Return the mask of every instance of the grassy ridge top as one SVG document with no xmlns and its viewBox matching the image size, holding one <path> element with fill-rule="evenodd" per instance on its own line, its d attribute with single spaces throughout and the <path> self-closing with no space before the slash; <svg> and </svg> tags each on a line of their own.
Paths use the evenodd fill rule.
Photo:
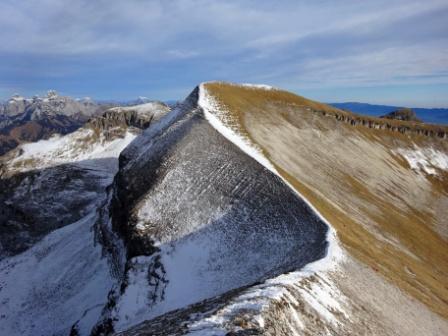
<svg viewBox="0 0 448 336">
<path fill-rule="evenodd" d="M 413 121 L 388 119 L 362 115 L 339 109 L 329 105 L 308 99 L 299 95 L 280 89 L 267 89 L 224 82 L 209 82 L 204 85 L 210 93 L 220 101 L 224 101 L 229 110 L 233 113 L 240 113 L 247 109 L 264 108 L 267 103 L 271 104 L 294 105 L 298 107 L 308 108 L 316 112 L 347 118 L 351 120 L 369 122 L 380 125 L 389 125 L 393 127 L 405 127 L 411 129 L 438 132 L 448 132 L 448 126 L 421 123 Z"/>
<path fill-rule="evenodd" d="M 231 110 L 236 111 L 246 108 L 262 107 L 268 102 L 272 103 L 272 102 L 284 104 L 292 104 L 304 107 L 309 107 L 315 110 L 338 113 L 349 113 L 331 106 L 311 100 L 287 91 L 275 88 L 271 89 L 259 88 L 255 86 L 249 86 L 223 82 L 210 82 L 205 84 L 205 86 L 212 95 L 220 100 L 225 99 L 226 104 Z"/>
<path fill-rule="evenodd" d="M 438 230 L 446 230 L 448 210 L 444 204 L 448 204 L 448 172 L 441 169 L 435 177 L 414 171 L 397 151 L 403 148 L 414 150 L 415 146 L 448 153 L 448 143 L 445 139 L 420 135 L 416 133 L 405 134 L 361 126 L 355 127 L 336 118 L 328 118 L 322 114 L 349 117 L 353 120 L 369 120 L 373 122 L 419 129 L 447 131 L 447 127 L 397 120 L 389 120 L 358 115 L 307 99 L 286 91 L 265 89 L 218 82 L 205 84 L 205 88 L 225 113 L 223 122 L 258 147 L 282 176 L 313 204 L 335 228 L 342 243 L 351 254 L 387 278 L 398 287 L 423 303 L 442 316 L 448 319 L 448 275 L 447 242 Z"/>
</svg>

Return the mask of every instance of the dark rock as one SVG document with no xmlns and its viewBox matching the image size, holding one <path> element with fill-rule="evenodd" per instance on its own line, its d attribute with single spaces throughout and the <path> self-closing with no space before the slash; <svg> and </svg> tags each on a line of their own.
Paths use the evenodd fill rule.
<svg viewBox="0 0 448 336">
<path fill-rule="evenodd" d="M 381 118 L 388 119 L 401 120 L 417 122 L 422 122 L 417 116 L 415 112 L 411 109 L 407 108 L 402 108 L 397 110 L 396 110 L 389 113 L 380 117 Z"/>
</svg>

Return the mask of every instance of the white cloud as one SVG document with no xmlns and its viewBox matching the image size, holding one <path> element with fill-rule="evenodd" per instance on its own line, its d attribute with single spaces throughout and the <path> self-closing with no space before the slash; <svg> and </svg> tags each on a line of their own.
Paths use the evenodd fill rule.
<svg viewBox="0 0 448 336">
<path fill-rule="evenodd" d="M 0 5 L 0 23 L 2 30 L 0 37 L 0 50 L 31 52 L 68 54 L 102 52 L 120 52 L 127 53 L 165 50 L 161 55 L 172 49 L 174 44 L 179 44 L 181 50 L 190 43 L 207 51 L 212 47 L 219 51 L 233 50 L 237 47 L 259 48 L 263 49 L 293 42 L 310 35 L 341 30 L 356 29 L 353 33 L 372 30 L 387 22 L 439 8 L 446 7 L 446 1 L 433 0 L 429 1 L 333 1 L 306 2 L 302 1 L 218 1 L 196 0 L 156 1 L 106 1 L 102 0 L 96 1 L 41 0 L 21 2 L 13 1 L 3 1 Z"/>
<path fill-rule="evenodd" d="M 362 85 L 403 81 L 448 81 L 447 40 L 448 4 L 446 0 L 411 0 L 281 1 L 231 0 L 227 1 L 197 0 L 148 1 L 138 0 L 80 0 L 76 1 L 60 0 L 20 1 L 4 0 L 0 2 L 0 55 L 26 55 L 26 62 L 8 65 L 11 69 L 17 66 L 27 72 L 32 63 L 28 59 L 33 57 L 62 59 L 66 58 L 75 59 L 104 59 L 105 68 L 111 54 L 120 59 L 121 64 L 138 59 L 148 63 L 167 62 L 187 62 L 199 60 L 197 72 L 206 72 L 207 79 L 220 79 L 248 81 L 263 81 L 287 87 L 298 86 Z M 69 75 L 79 70 L 74 66 L 65 69 L 62 63 L 59 68 L 61 73 Z M 34 71 L 50 72 L 46 67 Z"/>
</svg>

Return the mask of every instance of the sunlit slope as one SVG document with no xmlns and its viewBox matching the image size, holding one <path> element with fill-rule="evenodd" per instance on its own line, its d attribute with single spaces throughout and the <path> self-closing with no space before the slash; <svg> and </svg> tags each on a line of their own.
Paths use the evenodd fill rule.
<svg viewBox="0 0 448 336">
<path fill-rule="evenodd" d="M 276 169 L 324 215 L 336 229 L 339 237 L 346 249 L 355 257 L 442 316 L 448 318 L 448 241 L 448 144 L 446 127 L 360 116 L 336 109 L 304 98 L 285 91 L 221 83 L 206 83 L 204 87 L 225 115 L 222 121 L 260 148 Z"/>
</svg>

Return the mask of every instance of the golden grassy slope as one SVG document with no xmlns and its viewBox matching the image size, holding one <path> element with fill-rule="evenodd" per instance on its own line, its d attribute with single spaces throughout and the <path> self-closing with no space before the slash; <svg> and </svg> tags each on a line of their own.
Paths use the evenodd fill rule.
<svg viewBox="0 0 448 336">
<path fill-rule="evenodd" d="M 448 319 L 448 242 L 440 233 L 448 227 L 448 173 L 440 171 L 435 177 L 411 170 L 406 160 L 395 151 L 400 148 L 429 147 L 448 153 L 448 140 L 414 134 L 406 134 L 341 122 L 331 115 L 347 114 L 354 118 L 372 120 L 379 123 L 390 122 L 382 119 L 359 116 L 280 90 L 266 90 L 221 83 L 209 83 L 204 86 L 228 114 L 227 124 L 259 146 L 278 171 L 324 215 L 335 228 L 345 248 L 354 256 L 384 276 L 442 316 Z M 416 125 L 412 122 L 392 121 L 394 125 L 446 131 L 446 128 L 430 125 Z"/>
</svg>

